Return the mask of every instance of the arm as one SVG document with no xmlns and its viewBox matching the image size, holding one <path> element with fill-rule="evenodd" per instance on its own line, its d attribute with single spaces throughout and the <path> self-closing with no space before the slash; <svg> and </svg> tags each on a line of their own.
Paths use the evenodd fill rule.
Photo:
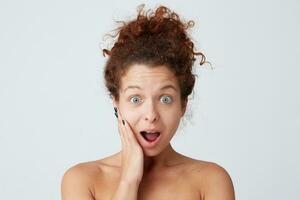
<svg viewBox="0 0 300 200">
<path fill-rule="evenodd" d="M 204 199 L 207 200 L 235 200 L 235 197 L 233 183 L 229 175 L 226 170 L 218 165 L 214 164 L 210 169 L 207 178 L 207 186 L 205 190 Z"/>
<path fill-rule="evenodd" d="M 91 179 L 89 173 L 83 166 L 77 165 L 67 170 L 62 179 L 61 192 L 62 200 L 95 200 L 93 193 Z M 136 200 L 138 191 L 139 183 L 138 181 L 129 181 L 121 180 L 119 183 L 117 188 L 111 200 Z"/>
<path fill-rule="evenodd" d="M 111 200 L 136 200 L 137 198 L 137 196 L 139 184 L 137 183 L 131 182 L 133 183 L 126 181 L 120 181 L 118 187 Z"/>
<path fill-rule="evenodd" d="M 130 126 L 126 120 L 123 120 L 122 116 L 118 109 L 118 122 L 119 134 L 121 138 L 122 146 L 122 165 L 120 181 L 116 190 L 113 195 L 112 200 L 137 200 L 138 196 L 138 191 L 139 185 L 143 175 L 143 163 L 144 157 L 142 149 L 137 140 Z"/>
<path fill-rule="evenodd" d="M 79 165 L 77 165 L 73 167 L 66 171 L 62 179 L 61 188 L 61 194 L 62 200 L 94 200 L 91 189 L 92 187 L 89 175 L 83 167 Z"/>
</svg>

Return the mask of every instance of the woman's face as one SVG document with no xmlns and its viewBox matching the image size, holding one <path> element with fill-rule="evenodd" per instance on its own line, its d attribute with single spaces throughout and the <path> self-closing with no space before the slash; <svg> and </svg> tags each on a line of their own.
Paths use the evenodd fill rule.
<svg viewBox="0 0 300 200">
<path fill-rule="evenodd" d="M 176 77 L 167 67 L 163 66 L 149 67 L 147 65 L 139 64 L 131 66 L 121 78 L 121 84 L 119 92 L 119 101 L 114 103 L 119 109 L 123 117 L 130 125 L 135 135 L 138 142 L 141 146 L 145 154 L 149 156 L 154 156 L 160 153 L 169 143 L 177 129 L 181 118 L 184 114 L 186 106 L 183 107 L 181 102 L 179 85 Z M 156 132 L 156 134 L 151 134 L 151 132 Z"/>
</svg>

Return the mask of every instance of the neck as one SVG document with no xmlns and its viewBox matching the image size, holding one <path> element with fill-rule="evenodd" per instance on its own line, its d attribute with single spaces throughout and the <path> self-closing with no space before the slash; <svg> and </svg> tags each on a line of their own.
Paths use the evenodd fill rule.
<svg viewBox="0 0 300 200">
<path fill-rule="evenodd" d="M 180 154 L 175 151 L 172 147 L 171 144 L 167 144 L 169 145 L 159 154 L 155 156 L 146 156 L 144 153 L 144 173 L 146 174 L 159 171 L 160 170 L 169 166 L 176 165 L 176 161 L 177 163 L 180 159 Z M 121 160 L 121 152 L 118 152 L 116 155 L 117 161 L 116 165 L 119 166 L 120 166 Z"/>
<path fill-rule="evenodd" d="M 144 155 L 144 173 L 155 171 L 158 169 L 172 165 L 172 162 L 174 162 L 176 158 L 176 154 L 177 154 L 172 147 L 170 143 L 161 153 L 155 156 L 148 156 Z"/>
</svg>

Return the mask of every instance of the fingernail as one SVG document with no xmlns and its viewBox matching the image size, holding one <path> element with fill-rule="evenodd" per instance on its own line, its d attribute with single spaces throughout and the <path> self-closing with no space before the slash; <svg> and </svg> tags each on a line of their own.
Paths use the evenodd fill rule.
<svg viewBox="0 0 300 200">
<path fill-rule="evenodd" d="M 114 113 L 116 117 L 117 118 L 118 118 L 117 109 L 117 107 L 114 107 L 114 109 L 115 113 Z"/>
<path fill-rule="evenodd" d="M 122 121 L 123 125 L 125 125 L 125 121 L 123 119 Z"/>
</svg>

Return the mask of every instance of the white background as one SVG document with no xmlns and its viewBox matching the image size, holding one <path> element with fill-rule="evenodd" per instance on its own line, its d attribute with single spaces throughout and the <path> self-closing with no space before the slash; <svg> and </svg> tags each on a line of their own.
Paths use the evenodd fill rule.
<svg viewBox="0 0 300 200">
<path fill-rule="evenodd" d="M 132 19 L 136 14 L 136 8 L 143 1 L 82 1 L 60 0 L 43 1 L 39 0 L 0 0 L 0 199 L 41 199 L 45 200 L 60 199 L 60 184 L 63 173 L 70 167 L 78 163 L 102 158 L 121 150 L 112 104 L 104 87 L 102 74 L 105 61 L 100 48 L 104 46 L 103 36 L 115 27 L 114 20 Z M 186 20 L 193 19 L 196 24 L 191 33 L 197 49 L 203 51 L 215 69 L 197 66 L 198 77 L 193 98 L 185 123 L 179 130 L 172 143 L 177 151 L 194 158 L 218 163 L 228 171 L 233 180 L 237 199 L 246 200 L 259 199 L 263 200 L 300 199 L 300 150 L 299 144 L 300 122 L 299 66 L 300 44 L 299 18 L 300 2 L 295 0 L 267 0 L 187 1 L 146 1 L 146 8 L 153 8 L 161 4 L 170 7 Z"/>
</svg>

